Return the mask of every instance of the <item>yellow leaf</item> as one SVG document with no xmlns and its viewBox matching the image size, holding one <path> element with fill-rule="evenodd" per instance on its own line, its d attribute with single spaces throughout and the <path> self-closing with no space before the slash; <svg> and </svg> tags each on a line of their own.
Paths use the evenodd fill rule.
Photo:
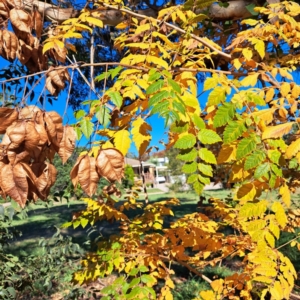
<svg viewBox="0 0 300 300">
<path fill-rule="evenodd" d="M 169 276 L 166 280 L 166 285 L 172 289 L 176 288 L 175 287 L 174 283 Z"/>
<path fill-rule="evenodd" d="M 256 190 L 255 186 L 251 183 L 247 183 L 243 185 L 239 188 L 239 189 L 237 193 L 237 198 L 241 200 L 242 201 L 250 201 L 254 199 L 256 195 Z"/>
<path fill-rule="evenodd" d="M 120 23 L 114 28 L 119 29 L 121 29 L 119 30 L 127 28 L 129 26 L 128 22 L 122 22 Z"/>
<path fill-rule="evenodd" d="M 138 117 L 132 124 L 132 128 L 131 132 L 133 136 L 133 140 L 138 151 L 140 156 L 144 154 L 150 142 L 152 137 L 149 133 L 150 130 L 152 130 L 151 126 L 144 121 L 141 117 Z"/>
<path fill-rule="evenodd" d="M 300 150 L 300 138 L 290 144 L 287 149 L 285 154 L 288 159 L 289 159 L 296 155 Z"/>
<path fill-rule="evenodd" d="M 291 197 L 289 188 L 285 183 L 281 188 L 280 186 L 279 192 L 282 198 L 282 201 L 287 205 L 285 206 L 290 207 L 291 201 Z"/>
<path fill-rule="evenodd" d="M 114 143 L 116 148 L 125 156 L 127 153 L 131 143 L 130 135 L 128 131 L 126 130 L 119 130 L 121 131 L 117 131 L 114 136 Z"/>
<path fill-rule="evenodd" d="M 115 147 L 109 140 L 107 141 L 101 145 L 102 150 L 103 149 L 114 148 Z"/>
<path fill-rule="evenodd" d="M 150 30 L 150 23 L 148 23 L 138 26 L 136 30 L 135 29 L 135 34 L 139 34 L 148 30 Z"/>
<path fill-rule="evenodd" d="M 274 248 L 275 246 L 275 239 L 273 235 L 271 233 L 267 232 L 265 234 L 265 238 L 268 243 L 270 247 Z"/>
<path fill-rule="evenodd" d="M 242 64 L 238 58 L 233 60 L 233 64 L 237 71 L 238 70 L 239 70 L 242 65 Z"/>
<path fill-rule="evenodd" d="M 251 59 L 253 55 L 252 50 L 251 50 L 248 48 L 244 48 L 242 52 L 242 53 L 246 59 L 246 60 L 250 60 Z"/>
<path fill-rule="evenodd" d="M 299 97 L 300 93 L 300 86 L 295 84 L 292 90 L 292 97 L 297 98 Z"/>
<path fill-rule="evenodd" d="M 263 120 L 267 124 L 271 123 L 273 120 L 273 116 L 276 109 L 272 108 L 268 108 L 270 109 L 259 110 L 261 111 L 253 112 L 252 115 L 254 117 L 259 117 L 259 119 Z"/>
<path fill-rule="evenodd" d="M 290 91 L 290 84 L 286 82 L 282 83 L 282 84 L 280 88 L 280 92 L 283 97 L 286 97 Z"/>
<path fill-rule="evenodd" d="M 224 287 L 224 280 L 222 279 L 217 279 L 219 280 L 215 280 L 211 282 L 211 286 L 215 292 L 219 293 L 220 295 L 222 291 L 223 291 Z"/>
<path fill-rule="evenodd" d="M 232 161 L 236 159 L 236 146 L 235 144 L 231 144 L 229 145 L 222 145 L 222 147 L 217 158 L 217 160 L 218 164 L 227 163 Z"/>
<path fill-rule="evenodd" d="M 290 122 L 282 124 L 279 125 L 266 127 L 265 131 L 263 132 L 262 139 L 277 138 L 281 137 L 286 134 L 289 133 L 292 128 L 292 127 L 295 122 Z"/>
<path fill-rule="evenodd" d="M 287 222 L 287 217 L 285 213 L 284 209 L 280 202 L 274 202 L 271 208 L 274 213 L 275 211 L 275 216 L 277 221 L 279 225 L 283 228 L 286 226 Z"/>
<path fill-rule="evenodd" d="M 85 21 L 86 19 L 86 23 L 87 22 L 93 25 L 98 27 L 103 28 L 103 23 L 100 19 L 92 17 L 86 17 Z"/>
<path fill-rule="evenodd" d="M 169 67 L 168 63 L 162 59 L 158 57 L 154 56 L 152 56 L 148 55 L 146 59 L 147 62 L 149 63 L 153 63 L 155 67 L 158 66 L 160 66 L 164 68 L 164 69 L 168 69 Z"/>
<path fill-rule="evenodd" d="M 257 79 L 259 74 L 257 73 L 255 74 L 253 74 L 246 77 L 240 82 L 242 86 L 246 87 L 249 86 L 255 86 L 257 83 Z"/>
<path fill-rule="evenodd" d="M 274 97 L 275 93 L 273 88 L 269 88 L 266 93 L 266 96 L 265 101 L 268 102 L 272 101 Z"/>
<path fill-rule="evenodd" d="M 65 38 L 82 38 L 82 35 L 79 33 L 71 31 L 69 31 L 62 36 Z"/>
<path fill-rule="evenodd" d="M 257 39 L 257 41 L 255 43 L 254 49 L 257 51 L 261 58 L 262 59 L 264 58 L 265 54 L 265 45 L 264 41 Z"/>
<path fill-rule="evenodd" d="M 275 281 L 274 286 L 275 287 L 270 287 L 270 291 L 272 298 L 272 299 L 276 300 L 280 300 L 284 298 L 283 296 L 283 292 L 282 287 L 279 281 Z"/>
<path fill-rule="evenodd" d="M 47 51 L 53 48 L 54 48 L 55 44 L 52 40 L 51 42 L 46 43 L 43 48 L 43 54 Z"/>
<path fill-rule="evenodd" d="M 201 290 L 200 295 L 203 300 L 215 300 L 216 298 L 214 292 L 210 290 L 205 290 L 207 291 L 202 291 Z"/>
</svg>

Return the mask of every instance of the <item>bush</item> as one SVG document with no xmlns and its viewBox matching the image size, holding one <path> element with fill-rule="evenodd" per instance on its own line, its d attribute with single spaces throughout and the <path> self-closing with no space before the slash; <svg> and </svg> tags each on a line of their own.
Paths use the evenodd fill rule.
<svg viewBox="0 0 300 300">
<path fill-rule="evenodd" d="M 134 176 L 135 174 L 133 169 L 130 165 L 126 165 L 125 167 L 124 174 L 124 178 L 122 182 L 124 188 L 131 188 L 134 184 Z"/>
<path fill-rule="evenodd" d="M 49 299 L 49 296 L 55 293 L 68 290 L 68 294 L 72 294 L 72 299 L 76 299 L 87 292 L 81 288 L 74 287 L 72 281 L 73 272 L 77 270 L 79 266 L 76 262 L 81 255 L 82 251 L 78 244 L 74 244 L 70 237 L 63 236 L 58 229 L 51 239 L 41 239 L 39 243 L 40 249 L 39 253 L 35 255 L 13 254 L 12 248 L 9 244 L 18 233 L 10 226 L 14 216 L 21 218 L 27 218 L 26 210 L 20 211 L 12 201 L 12 205 L 5 208 L 0 204 L 0 299 L 31 299 L 35 297 L 39 299 Z"/>
</svg>

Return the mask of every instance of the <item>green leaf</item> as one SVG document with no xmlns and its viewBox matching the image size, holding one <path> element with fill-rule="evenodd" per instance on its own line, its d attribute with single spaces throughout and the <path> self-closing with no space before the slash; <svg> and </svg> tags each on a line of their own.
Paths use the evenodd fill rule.
<svg viewBox="0 0 300 300">
<path fill-rule="evenodd" d="M 148 82 L 149 81 L 155 81 L 161 77 L 161 74 L 157 72 L 154 73 L 149 76 Z"/>
<path fill-rule="evenodd" d="M 152 277 L 153 276 L 147 274 L 143 274 L 141 277 L 141 281 L 146 284 L 154 284 L 156 283 L 156 279 Z"/>
<path fill-rule="evenodd" d="M 133 288 L 129 295 L 126 295 L 126 299 L 137 299 L 140 297 L 138 297 L 141 293 L 142 287 L 138 286 L 137 286 Z"/>
<path fill-rule="evenodd" d="M 225 102 L 226 97 L 225 96 L 225 88 L 223 87 L 218 86 L 209 94 L 208 98 L 208 102 L 207 104 L 208 106 L 217 105 L 221 103 Z"/>
<path fill-rule="evenodd" d="M 164 84 L 164 80 L 159 80 L 157 81 L 152 84 L 147 88 L 146 93 L 147 95 L 152 94 L 158 91 L 162 88 Z"/>
<path fill-rule="evenodd" d="M 258 167 L 255 171 L 254 178 L 258 179 L 259 178 L 260 178 L 264 176 L 269 172 L 270 168 L 269 162 L 268 164 L 267 162 L 259 166 Z"/>
<path fill-rule="evenodd" d="M 172 124 L 171 123 L 170 130 L 170 131 L 176 133 L 180 133 L 187 132 L 189 127 L 189 124 L 188 123 L 176 122 Z"/>
<path fill-rule="evenodd" d="M 201 194 L 204 188 L 204 184 L 200 183 L 202 182 L 196 181 L 193 185 L 193 187 L 196 193 L 199 195 Z"/>
<path fill-rule="evenodd" d="M 179 84 L 173 80 L 169 78 L 167 80 L 169 84 L 170 84 L 174 91 L 175 91 L 179 94 L 181 94 L 181 89 Z"/>
<path fill-rule="evenodd" d="M 209 150 L 205 148 L 201 148 L 199 151 L 199 157 L 204 161 L 210 164 L 216 164 L 217 162 L 214 154 Z"/>
<path fill-rule="evenodd" d="M 230 121 L 226 127 L 223 134 L 223 139 L 225 144 L 228 144 L 232 142 L 237 140 L 238 138 L 242 136 L 243 133 L 247 131 L 247 129 L 242 121 Z"/>
<path fill-rule="evenodd" d="M 248 5 L 247 4 L 246 9 L 254 16 L 256 16 L 260 13 L 258 12 L 253 9 L 257 6 L 256 5 L 255 3 L 252 3 Z"/>
<path fill-rule="evenodd" d="M 205 175 L 212 177 L 213 176 L 213 172 L 212 172 L 213 170 L 211 166 L 212 165 L 202 164 L 204 163 L 199 163 L 198 166 L 198 170 Z"/>
<path fill-rule="evenodd" d="M 196 137 L 192 134 L 188 134 L 183 136 L 177 140 L 174 146 L 175 148 L 184 149 L 193 148 L 196 143 Z"/>
<path fill-rule="evenodd" d="M 184 161 L 194 161 L 196 159 L 197 155 L 197 150 L 194 148 L 190 149 L 189 148 L 188 152 L 186 152 L 178 154 L 176 158 Z"/>
<path fill-rule="evenodd" d="M 163 90 L 156 94 L 151 97 L 149 101 L 149 106 L 152 106 L 164 99 L 169 97 L 169 92 L 165 90 Z"/>
<path fill-rule="evenodd" d="M 278 166 L 274 164 L 273 165 L 272 163 L 271 168 L 275 175 L 280 176 L 278 177 L 282 177 L 283 176 L 282 171 L 282 169 L 278 168 Z"/>
<path fill-rule="evenodd" d="M 168 101 L 164 101 L 162 102 L 161 102 L 154 106 L 151 111 L 151 114 L 154 114 L 159 112 L 160 116 L 161 115 L 167 112 L 169 113 L 168 106 L 169 108 L 169 103 Z"/>
<path fill-rule="evenodd" d="M 111 78 L 112 79 L 114 79 L 119 73 L 123 68 L 124 67 L 119 66 L 115 68 L 110 70 Z"/>
<path fill-rule="evenodd" d="M 235 113 L 235 106 L 231 103 L 224 103 L 224 105 L 220 106 L 217 111 L 213 121 L 214 127 L 220 127 L 225 125 L 234 117 Z"/>
<path fill-rule="evenodd" d="M 192 120 L 194 124 L 195 125 L 199 128 L 197 129 L 205 129 L 206 127 L 204 120 L 199 116 L 196 114 L 195 113 L 192 117 Z"/>
<path fill-rule="evenodd" d="M 141 280 L 140 277 L 136 277 L 138 278 L 133 278 L 129 284 L 129 287 L 127 288 L 131 288 L 139 284 Z"/>
<path fill-rule="evenodd" d="M 210 179 L 207 177 L 203 177 L 203 176 L 199 174 L 198 176 L 198 180 L 204 184 L 206 185 L 210 184 Z"/>
<path fill-rule="evenodd" d="M 119 92 L 111 92 L 107 95 L 109 95 L 111 101 L 119 108 L 120 108 L 123 102 L 123 99 Z"/>
<path fill-rule="evenodd" d="M 245 163 L 244 167 L 246 171 L 253 168 L 257 167 L 261 162 L 265 160 L 266 156 L 264 152 L 259 150 L 257 150 L 247 157 Z"/>
<path fill-rule="evenodd" d="M 12 299 L 15 299 L 16 295 L 16 290 L 12 287 L 7 287 L 6 289 L 10 295 Z"/>
<path fill-rule="evenodd" d="M 182 170 L 184 173 L 188 174 L 196 172 L 197 168 L 197 163 L 195 162 L 191 162 L 193 163 L 187 163 L 183 165 Z"/>
<path fill-rule="evenodd" d="M 128 275 L 131 276 L 135 276 L 139 271 L 139 269 L 137 268 L 133 268 Z"/>
<path fill-rule="evenodd" d="M 279 164 L 279 160 L 282 154 L 277 150 L 269 150 L 268 152 L 268 156 L 273 163 L 278 164 Z"/>
<path fill-rule="evenodd" d="M 276 183 L 277 177 L 273 174 L 272 173 L 270 177 L 269 184 L 270 188 L 274 188 Z"/>
<path fill-rule="evenodd" d="M 209 129 L 201 129 L 199 133 L 198 134 L 198 139 L 202 142 L 200 143 L 207 144 L 213 144 L 222 141 L 218 134 L 214 131 Z"/>
<path fill-rule="evenodd" d="M 107 80 L 110 75 L 109 72 L 105 72 L 101 74 L 96 77 L 95 76 L 95 81 L 99 81 L 98 82 L 106 78 Z"/>
<path fill-rule="evenodd" d="M 76 135 L 76 139 L 79 140 L 80 140 L 82 136 L 82 132 L 80 128 L 81 127 L 76 127 L 78 126 L 74 127 L 74 128 Z"/>
<path fill-rule="evenodd" d="M 114 291 L 114 287 L 112 285 L 108 285 L 110 286 L 107 286 L 102 289 L 101 290 L 101 294 L 105 294 L 103 295 L 108 294 L 109 295 L 110 294 Z"/>
<path fill-rule="evenodd" d="M 85 118 L 84 119 L 80 121 L 80 127 L 82 132 L 85 136 L 88 140 L 92 134 L 94 130 L 94 125 L 89 119 Z"/>
<path fill-rule="evenodd" d="M 98 121 L 102 124 L 104 128 L 107 128 L 110 122 L 110 116 L 108 108 L 103 105 L 98 108 L 97 107 L 96 113 L 95 115 Z"/>
<path fill-rule="evenodd" d="M 246 138 L 245 138 L 240 141 L 237 147 L 237 154 L 236 156 L 238 160 L 242 158 L 243 158 L 254 150 L 256 146 L 256 143 L 254 139 L 250 137 Z"/>
<path fill-rule="evenodd" d="M 74 115 L 77 120 L 81 118 L 86 115 L 86 112 L 83 110 L 78 110 L 74 112 Z"/>
<path fill-rule="evenodd" d="M 245 95 L 247 95 L 247 99 L 249 102 L 253 102 L 257 105 L 263 106 L 267 104 L 266 103 L 263 98 L 258 95 L 254 93 L 249 92 Z"/>
<path fill-rule="evenodd" d="M 149 270 L 149 268 L 143 265 L 142 264 L 139 268 L 139 271 L 143 273 L 146 272 L 150 271 Z"/>
<path fill-rule="evenodd" d="M 198 178 L 198 174 L 193 174 L 189 176 L 187 180 L 187 183 L 190 184 L 194 183 Z"/>
<path fill-rule="evenodd" d="M 182 114 L 184 115 L 186 114 L 186 110 L 185 107 L 181 102 L 173 101 L 172 103 L 174 108 Z"/>
</svg>

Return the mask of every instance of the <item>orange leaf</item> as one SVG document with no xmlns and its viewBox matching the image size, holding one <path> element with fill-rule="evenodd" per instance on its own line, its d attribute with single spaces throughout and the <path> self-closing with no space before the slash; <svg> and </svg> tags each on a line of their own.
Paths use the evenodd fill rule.
<svg viewBox="0 0 300 300">
<path fill-rule="evenodd" d="M 115 149 L 111 148 L 107 148 L 109 149 L 104 149 L 100 151 L 99 152 L 96 163 L 97 169 L 100 175 L 105 178 L 111 182 L 117 181 L 121 183 L 121 180 L 124 176 L 124 166 L 125 166 L 123 154 L 119 151 Z"/>
<path fill-rule="evenodd" d="M 266 127 L 266 128 L 263 133 L 262 138 L 262 139 L 277 138 L 281 137 L 286 134 L 289 133 L 292 128 L 292 127 L 295 122 L 290 122 L 288 123 L 281 124 L 279 125 Z"/>
</svg>

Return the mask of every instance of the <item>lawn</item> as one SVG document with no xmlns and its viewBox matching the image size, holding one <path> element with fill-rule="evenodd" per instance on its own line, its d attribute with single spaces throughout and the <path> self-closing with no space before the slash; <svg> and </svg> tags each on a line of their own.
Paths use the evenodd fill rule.
<svg viewBox="0 0 300 300">
<path fill-rule="evenodd" d="M 24 253 L 35 253 L 38 249 L 38 242 L 41 237 L 50 238 L 56 231 L 55 226 L 59 227 L 66 222 L 71 221 L 73 213 L 84 209 L 85 205 L 82 201 L 69 201 L 63 200 L 63 202 L 57 202 L 51 207 L 46 207 L 45 203 L 41 203 L 31 206 L 31 209 L 28 213 L 28 218 L 20 219 L 14 219 L 12 226 L 16 229 L 22 232 L 22 236 L 11 244 L 15 251 Z M 199 196 L 192 192 L 175 193 L 169 192 L 170 193 L 154 194 L 149 193 L 149 201 L 151 202 L 160 201 L 177 197 L 180 201 L 182 205 L 173 207 L 174 216 L 178 218 L 182 217 L 186 214 L 195 212 L 197 209 L 197 205 L 199 200 Z M 87 229 L 83 229 L 80 227 L 74 230 L 73 228 L 63 229 L 63 233 L 72 237 L 74 241 L 80 243 L 81 245 L 89 240 Z M 107 222 L 101 222 L 95 226 L 96 231 L 93 235 L 102 235 L 107 236 L 116 232 L 116 227 Z M 230 195 L 230 190 L 215 190 L 211 191 L 204 191 L 203 195 L 208 199 L 209 197 L 224 199 Z M 297 194 L 292 197 L 294 206 L 298 206 L 300 196 Z M 132 211 L 129 216 L 135 216 L 137 212 Z M 142 201 L 146 198 L 141 194 L 139 200 Z M 262 199 L 268 195 L 262 195 Z M 273 200 L 273 197 L 275 200 L 275 195 L 271 195 Z M 267 196 L 270 200 L 270 195 Z"/>
<path fill-rule="evenodd" d="M 41 202 L 31 206 L 31 208 L 28 212 L 28 217 L 21 219 L 14 218 L 12 225 L 18 231 L 22 232 L 22 235 L 13 242 L 11 246 L 17 252 L 21 252 L 23 255 L 35 253 L 39 251 L 38 243 L 40 238 L 49 238 L 56 232 L 56 228 L 53 226 L 59 227 L 63 224 L 71 220 L 73 213 L 84 209 L 85 205 L 82 201 L 69 201 L 64 200 L 61 202 L 55 202 L 52 207 L 46 207 L 45 203 Z M 196 194 L 191 192 L 177 193 L 169 193 L 155 194 L 151 195 L 154 191 L 149 192 L 149 202 L 160 201 L 177 197 L 181 202 L 182 206 L 173 207 L 174 215 L 179 218 L 188 213 L 191 213 L 196 211 L 199 198 Z M 69 228 L 63 230 L 63 233 L 72 236 L 74 241 L 80 243 L 81 245 L 89 240 L 87 229 L 82 229 L 81 227 L 76 229 Z M 99 234 L 108 235 L 115 233 L 116 227 L 106 222 L 102 222 L 101 224 L 97 224 L 95 227 Z M 222 190 L 218 191 L 207 191 L 203 194 L 208 197 L 215 197 L 224 198 L 230 193 L 226 190 Z M 140 201 L 144 201 L 144 197 L 142 194 L 139 199 Z"/>
<path fill-rule="evenodd" d="M 16 240 L 10 245 L 12 253 L 19 256 L 37 255 L 41 253 L 41 248 L 39 245 L 40 238 L 50 238 L 56 231 L 55 226 L 59 227 L 66 222 L 70 221 L 73 213 L 82 210 L 86 205 L 81 201 L 69 201 L 64 200 L 61 202 L 57 202 L 51 207 L 46 207 L 46 203 L 41 203 L 31 206 L 31 210 L 28 213 L 28 218 L 14 220 L 12 225 L 18 230 L 22 231 L 22 236 Z M 200 280 L 192 277 L 187 269 L 179 265 L 175 265 L 176 277 L 176 288 L 174 291 L 174 300 L 189 300 L 195 297 L 199 290 L 209 288 L 208 284 Z M 149 195 L 149 201 L 152 202 L 160 201 L 176 197 L 180 200 L 181 205 L 172 208 L 175 217 L 179 218 L 187 214 L 197 211 L 199 196 L 192 192 L 175 193 L 171 193 Z M 71 236 L 74 242 L 79 244 L 85 250 L 89 250 L 89 229 L 79 227 L 74 230 L 73 228 L 63 229 L 61 233 Z M 229 262 L 225 261 L 221 266 L 210 267 L 203 270 L 203 273 L 210 278 L 218 277 L 222 278 L 233 273 L 231 266 L 235 260 L 230 260 Z M 107 236 L 116 233 L 117 224 L 111 224 L 107 222 L 100 222 L 95 228 L 94 237 L 101 235 Z M 300 268 L 299 263 L 299 253 L 295 248 L 285 247 L 281 249 L 295 264 L 298 269 Z M 224 199 L 230 195 L 230 190 L 216 190 L 212 191 L 205 191 L 203 195 L 208 199 L 209 197 Z M 289 240 L 291 234 L 286 234 L 281 237 L 280 245 Z M 299 194 L 293 196 L 294 202 L 299 202 Z M 138 213 L 137 211 L 128 212 L 131 217 Z M 141 194 L 139 201 L 144 201 L 145 197 Z M 269 196 L 275 197 L 275 195 L 262 195 L 262 198 Z M 165 220 L 169 223 L 169 217 Z"/>
</svg>

